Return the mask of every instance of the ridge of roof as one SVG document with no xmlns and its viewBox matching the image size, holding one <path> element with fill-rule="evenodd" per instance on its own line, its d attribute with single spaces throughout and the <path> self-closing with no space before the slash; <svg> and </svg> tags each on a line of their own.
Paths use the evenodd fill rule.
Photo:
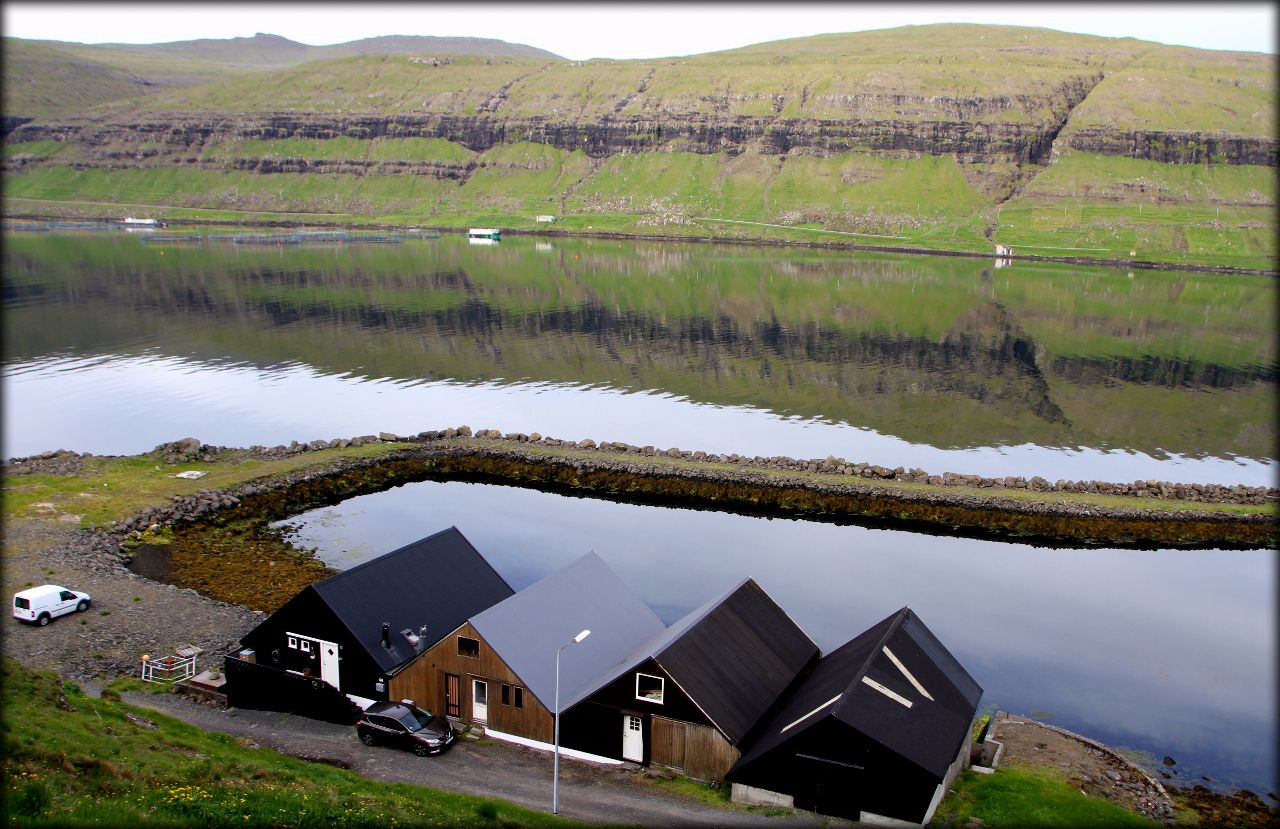
<svg viewBox="0 0 1280 829">
<path fill-rule="evenodd" d="M 725 601 L 751 579 L 747 577 L 722 594 L 707 601 L 692 610 L 638 646 L 632 651 L 605 670 L 597 681 L 587 686 L 573 699 L 566 701 L 564 708 L 570 707 L 606 685 L 614 681 L 634 665 L 647 658 L 656 658 L 660 654 L 676 639 L 685 632 L 693 627 L 713 610 Z"/>
<path fill-rule="evenodd" d="M 516 593 L 504 578 L 455 525 L 443 529 L 340 572 L 308 587 L 329 610 L 345 630 L 385 672 L 396 670 L 419 655 L 422 651 L 401 654 L 397 646 L 389 650 L 370 645 L 367 634 L 354 628 L 349 607 L 344 607 L 343 587 L 348 581 L 382 568 L 394 566 L 406 556 L 432 547 L 433 543 L 454 540 L 464 546 L 470 554 L 466 558 L 473 565 L 479 562 L 496 581 L 510 595 Z"/>
<path fill-rule="evenodd" d="M 451 533 L 455 534 L 477 553 L 488 569 L 499 579 L 510 588 L 509 584 L 501 575 L 454 524 L 446 528 L 406 544 L 354 566 L 343 570 L 311 585 L 322 597 L 329 587 L 365 570 L 378 566 L 385 566 L 391 560 L 419 546 Z"/>
<path fill-rule="evenodd" d="M 911 613 L 909 606 L 904 606 L 872 627 L 888 622 L 884 632 L 867 654 L 859 669 L 854 675 L 838 701 L 832 707 L 828 713 L 833 716 L 838 714 L 867 673 L 877 656 L 886 645 L 893 634 L 901 625 L 907 614 Z"/>
<path fill-rule="evenodd" d="M 475 629 L 536 698 L 549 705 L 553 681 L 550 656 L 580 629 L 589 629 L 592 635 L 575 649 L 575 657 L 565 662 L 561 687 L 561 711 L 581 697 L 581 688 L 593 684 L 603 668 L 618 663 L 619 653 L 628 653 L 663 629 L 662 622 L 594 550 L 468 619 Z M 546 664 L 531 655 L 535 652 L 547 655 Z"/>
</svg>

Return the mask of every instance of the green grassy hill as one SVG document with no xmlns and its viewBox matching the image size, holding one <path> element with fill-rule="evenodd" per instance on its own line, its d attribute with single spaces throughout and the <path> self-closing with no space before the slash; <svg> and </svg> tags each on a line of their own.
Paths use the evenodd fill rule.
<svg viewBox="0 0 1280 829">
<path fill-rule="evenodd" d="M 1025 255 L 1275 270 L 1275 56 L 1216 52 L 1015 27 L 948 24 L 787 40 L 699 56 L 641 61 L 569 61 L 548 57 L 423 54 L 365 54 L 237 75 L 212 83 L 111 100 L 70 117 L 43 116 L 10 132 L 6 144 L 6 212 L 100 214 L 104 204 L 147 210 L 150 214 L 225 219 L 292 213 L 319 214 L 313 220 L 544 229 L 532 217 L 554 213 L 557 230 L 863 244 L 902 248 L 991 252 L 998 243 Z M 403 38 L 375 43 L 407 48 Z"/>
<path fill-rule="evenodd" d="M 87 696 L 78 686 L 49 673 L 34 673 L 6 655 L 3 664 L 4 751 L 2 764 L 5 819 L 10 826 L 314 826 L 569 827 L 582 825 L 496 799 L 454 794 L 416 785 L 383 783 L 331 766 L 294 759 L 221 733 L 207 732 L 161 714 L 122 703 L 117 688 L 130 689 L 143 684 L 135 680 L 118 680 L 98 699 Z"/>
<path fill-rule="evenodd" d="M 262 33 L 253 36 L 224 39 L 205 39 L 155 44 L 89 44 L 4 38 L 5 96 L 4 108 L 6 115 L 74 115 L 105 104 L 121 101 L 135 102 L 144 95 L 224 80 L 242 74 L 283 69 L 305 63 L 372 54 L 419 54 L 535 57 L 544 60 L 560 60 L 556 55 L 532 47 L 484 38 L 398 36 L 378 37 L 325 46 L 313 46 Z"/>
</svg>

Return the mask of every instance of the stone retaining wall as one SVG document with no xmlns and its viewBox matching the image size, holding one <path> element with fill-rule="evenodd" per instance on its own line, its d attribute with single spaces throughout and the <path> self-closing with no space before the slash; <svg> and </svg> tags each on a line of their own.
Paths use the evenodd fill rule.
<svg viewBox="0 0 1280 829">
<path fill-rule="evenodd" d="M 1280 502 L 1280 489 L 1274 487 L 1188 483 L 1136 479 L 1133 483 L 1060 480 L 1051 482 L 1041 476 L 1011 476 L 996 478 L 950 472 L 931 474 L 919 469 L 890 468 L 873 464 L 852 462 L 836 457 L 797 459 L 784 456 L 763 457 L 632 445 L 625 442 L 557 439 L 539 434 L 503 433 L 495 429 L 472 430 L 466 426 L 402 436 L 387 432 L 327 440 L 293 441 L 288 445 L 248 447 L 252 456 L 271 460 L 305 452 L 383 442 L 425 443 L 467 437 L 570 449 L 587 453 L 608 452 L 658 459 L 674 459 L 780 471 L 835 474 L 868 481 L 893 481 L 926 484 L 932 486 L 1055 493 L 1083 493 L 1199 502 L 1257 505 Z M 74 474 L 92 454 L 61 450 L 3 462 L 4 474 Z M 154 451 L 171 464 L 215 460 L 228 448 L 206 445 L 194 438 L 158 445 Z"/>
</svg>

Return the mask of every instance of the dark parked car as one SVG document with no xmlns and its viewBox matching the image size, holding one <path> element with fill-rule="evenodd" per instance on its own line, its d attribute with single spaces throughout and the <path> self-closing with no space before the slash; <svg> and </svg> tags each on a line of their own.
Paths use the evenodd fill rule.
<svg viewBox="0 0 1280 829">
<path fill-rule="evenodd" d="M 419 756 L 438 754 L 447 749 L 456 740 L 456 732 L 444 718 L 414 706 L 412 701 L 405 700 L 400 702 L 376 702 L 363 711 L 356 722 L 358 736 L 363 743 L 370 746 L 380 743 L 413 751 Z"/>
</svg>

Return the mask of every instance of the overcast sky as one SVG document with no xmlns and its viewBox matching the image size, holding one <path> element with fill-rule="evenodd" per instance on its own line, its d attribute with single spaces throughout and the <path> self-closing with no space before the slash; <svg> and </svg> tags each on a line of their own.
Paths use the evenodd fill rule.
<svg viewBox="0 0 1280 829">
<path fill-rule="evenodd" d="M 1203 48 L 1276 53 L 1276 12 L 1274 3 L 996 3 L 886 4 L 850 2 L 792 3 L 499 3 L 408 2 L 387 4 L 367 3 L 130 3 L 3 2 L 5 36 L 93 43 L 112 42 L 152 43 L 203 38 L 227 38 L 268 32 L 310 45 L 325 45 L 386 34 L 487 37 L 534 46 L 568 58 L 651 58 L 702 53 L 792 37 L 945 22 L 992 23 L 1039 27 L 1111 37 L 1126 37 Z"/>
</svg>

